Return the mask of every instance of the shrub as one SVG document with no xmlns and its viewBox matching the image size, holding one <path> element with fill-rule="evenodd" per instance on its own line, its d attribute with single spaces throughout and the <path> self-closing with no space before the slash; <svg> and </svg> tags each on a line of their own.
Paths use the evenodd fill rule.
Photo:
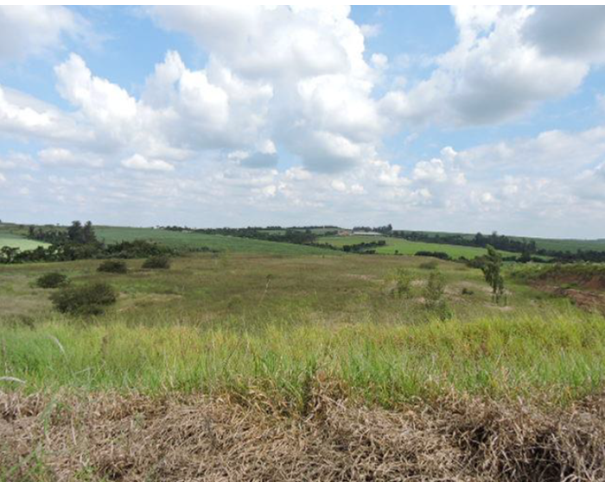
<svg viewBox="0 0 605 487">
<path fill-rule="evenodd" d="M 115 303 L 117 299 L 117 293 L 108 283 L 96 283 L 75 287 L 66 287 L 55 292 L 50 298 L 54 306 L 59 312 L 77 315 L 99 315 L 104 313 L 105 307 Z"/>
<path fill-rule="evenodd" d="M 444 260 L 451 260 L 450 256 L 448 254 L 444 252 L 423 251 L 419 251 L 414 254 L 417 256 L 432 257 Z"/>
<path fill-rule="evenodd" d="M 125 241 L 107 245 L 106 250 L 107 255 L 113 258 L 146 258 L 159 255 L 170 255 L 175 254 L 173 250 L 166 246 L 153 242 L 138 239 L 133 241 Z"/>
<path fill-rule="evenodd" d="M 409 297 L 411 293 L 411 288 L 412 278 L 408 271 L 403 268 L 398 268 L 395 279 L 396 283 L 396 287 L 395 292 L 398 297 Z"/>
<path fill-rule="evenodd" d="M 421 263 L 418 267 L 421 269 L 426 270 L 434 270 L 438 268 L 438 263 L 435 261 L 428 261 L 430 262 L 425 262 Z"/>
<path fill-rule="evenodd" d="M 170 258 L 166 255 L 156 255 L 158 256 L 153 256 L 146 259 L 142 266 L 143 268 L 148 269 L 170 269 Z"/>
<path fill-rule="evenodd" d="M 427 308 L 431 308 L 436 307 L 443 298 L 445 286 L 443 275 L 437 271 L 435 271 L 430 274 L 426 285 L 423 291 L 423 295 Z"/>
<path fill-rule="evenodd" d="M 100 272 L 116 273 L 120 273 L 122 274 L 127 272 L 127 266 L 124 261 L 108 260 L 101 263 L 97 270 Z"/>
<path fill-rule="evenodd" d="M 68 279 L 66 275 L 56 272 L 51 272 L 43 275 L 37 279 L 36 284 L 38 287 L 47 289 L 50 288 L 56 288 L 64 286 L 68 283 Z"/>
</svg>

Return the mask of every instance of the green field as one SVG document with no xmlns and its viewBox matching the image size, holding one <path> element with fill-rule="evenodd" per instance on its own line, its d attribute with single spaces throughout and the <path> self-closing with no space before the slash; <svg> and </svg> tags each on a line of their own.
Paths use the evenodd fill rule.
<svg viewBox="0 0 605 487">
<path fill-rule="evenodd" d="M 567 251 L 574 252 L 578 250 L 586 250 L 605 251 L 605 238 L 599 239 L 565 239 L 530 237 L 508 236 L 512 239 L 522 241 L 535 241 L 537 249 L 557 251 Z M 472 240 L 475 236 L 475 234 L 448 232 L 439 232 L 423 231 L 422 233 L 432 236 L 437 236 L 441 235 L 446 236 L 458 235 L 468 240 Z"/>
<path fill-rule="evenodd" d="M 0 248 L 5 246 L 18 248 L 22 250 L 31 250 L 41 246 L 45 247 L 49 245 L 49 244 L 28 239 L 21 236 L 9 232 L 5 230 L 0 229 Z"/>
<path fill-rule="evenodd" d="M 508 480 L 557 479 L 561 468 L 568 472 L 578 462 L 588 466 L 574 474 L 583 479 L 600 478 L 601 453 L 603 393 L 605 389 L 605 317 L 594 310 L 577 307 L 568 296 L 529 285 L 535 276 L 541 276 L 544 266 L 512 265 L 505 272 L 505 302 L 494 304 L 481 271 L 455 262 L 403 255 L 363 255 L 335 252 L 319 255 L 277 253 L 273 245 L 306 250 L 302 245 L 274 244 L 263 254 L 249 249 L 266 242 L 149 230 L 107 228 L 98 233 L 114 241 L 152 234 L 172 246 L 187 248 L 193 242 L 216 242 L 231 252 L 198 252 L 173 258 L 170 270 L 144 270 L 142 259 L 127 259 L 128 274 L 98 273 L 99 260 L 0 265 L 0 480 L 27 480 L 310 479 L 315 480 L 459 478 Z M 52 309 L 49 297 L 56 291 L 37 288 L 36 280 L 50 270 L 65 273 L 73 286 L 105 282 L 117 291 L 118 300 L 103 315 L 90 317 L 63 315 Z M 442 306 L 432 308 L 427 301 L 428 278 L 437 270 L 444 278 Z M 399 271 L 408 274 L 410 287 L 405 295 L 396 293 Z M 583 266 L 569 267 L 576 297 L 582 283 L 576 279 Z M 535 454 L 556 448 L 556 454 Z M 587 296 L 594 299 L 598 291 L 591 289 Z"/>
<path fill-rule="evenodd" d="M 98 226 L 94 229 L 100 240 L 109 243 L 139 239 L 154 241 L 178 249 L 193 249 L 206 247 L 218 251 L 225 251 L 241 253 L 267 254 L 288 256 L 289 255 L 321 255 L 335 252 L 329 250 L 312 247 L 286 243 L 266 241 L 219 235 L 212 235 L 190 232 L 179 232 L 150 228 L 115 227 Z"/>
<path fill-rule="evenodd" d="M 387 245 L 382 247 L 376 247 L 376 254 L 392 255 L 396 253 L 403 255 L 413 255 L 420 251 L 443 252 L 447 253 L 450 257 L 455 258 L 463 257 L 470 259 L 485 254 L 486 250 L 481 248 L 460 246 L 456 245 L 437 244 L 409 241 L 404 239 L 378 236 L 346 236 L 341 237 L 322 237 L 318 239 L 318 243 L 326 243 L 340 248 L 346 245 L 352 245 L 382 240 L 386 241 Z M 516 255 L 509 252 L 500 252 L 504 255 Z"/>
<path fill-rule="evenodd" d="M 482 396 L 545 397 L 559 403 L 600 389 L 605 378 L 605 318 L 574 308 L 565 297 L 552 296 L 507 279 L 507 303 L 495 306 L 480 271 L 457 263 L 439 261 L 437 268 L 444 278 L 447 316 L 425 306 L 423 290 L 431 271 L 423 266 L 434 259 L 403 256 L 336 255 L 332 256 L 265 256 L 240 253 L 214 255 L 203 253 L 174 259 L 171 270 L 153 271 L 141 269 L 142 260 L 128 260 L 129 272 L 121 276 L 96 272 L 98 261 L 0 266 L 0 342 L 4 344 L 0 375 L 21 381 L 0 383 L 1 389 L 28 392 L 69 389 L 136 391 L 147 393 L 171 391 L 245 395 L 261 390 L 272 403 L 301 407 L 308 380 L 328 381 L 353 399 L 389 407 L 420 397 L 427 399 L 450 389 Z M 52 310 L 48 297 L 52 292 L 32 286 L 36 278 L 52 269 L 66 273 L 74 285 L 95 282 L 109 282 L 119 291 L 119 301 L 103 317 L 86 319 L 61 315 Z M 408 297 L 394 295 L 396 270 L 403 268 L 408 272 L 413 286 Z"/>
</svg>

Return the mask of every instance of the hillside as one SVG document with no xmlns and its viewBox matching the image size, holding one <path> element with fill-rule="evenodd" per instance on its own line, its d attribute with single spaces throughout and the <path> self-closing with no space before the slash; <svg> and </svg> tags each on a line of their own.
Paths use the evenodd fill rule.
<svg viewBox="0 0 605 487">
<path fill-rule="evenodd" d="M 566 239 L 544 238 L 538 238 L 523 236 L 511 236 L 507 235 L 510 239 L 524 242 L 529 241 L 535 241 L 538 250 L 543 249 L 553 251 L 567 251 L 574 252 L 578 250 L 584 250 L 605 251 L 605 238 L 599 239 Z M 408 231 L 412 233 L 421 233 L 430 236 L 458 236 L 471 241 L 477 234 L 450 232 L 424 231 L 418 232 Z M 400 230 L 404 232 L 409 230 Z"/>
<path fill-rule="evenodd" d="M 21 250 L 31 250 L 41 246 L 47 247 L 49 245 L 46 243 L 28 239 L 10 232 L 0 227 L 0 248 L 5 246 L 18 248 Z"/>
<path fill-rule="evenodd" d="M 447 253 L 452 258 L 464 257 L 470 259 L 485 254 L 486 250 L 482 248 L 443 244 L 438 244 L 408 241 L 404 239 L 378 236 L 350 236 L 348 237 L 323 237 L 318 239 L 318 243 L 326 243 L 338 247 L 342 247 L 345 245 L 352 245 L 377 241 L 382 240 L 386 241 L 387 245 L 375 249 L 377 254 L 392 255 L 396 254 L 407 255 L 413 255 L 420 251 L 441 252 Z M 500 252 L 504 255 L 515 255 L 508 252 Z"/>
<path fill-rule="evenodd" d="M 136 239 L 149 240 L 179 249 L 193 249 L 208 248 L 214 250 L 241 253 L 282 255 L 322 255 L 335 252 L 328 249 L 286 243 L 266 241 L 219 235 L 212 235 L 189 232 L 179 232 L 150 228 L 95 226 L 95 232 L 100 240 L 106 243 L 113 243 L 123 241 L 131 241 Z"/>
</svg>

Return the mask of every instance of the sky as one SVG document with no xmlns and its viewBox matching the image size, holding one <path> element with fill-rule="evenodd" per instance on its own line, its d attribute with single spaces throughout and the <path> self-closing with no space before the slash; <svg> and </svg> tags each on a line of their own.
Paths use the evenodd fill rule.
<svg viewBox="0 0 605 487">
<path fill-rule="evenodd" d="M 0 220 L 24 223 L 67 223 L 77 219 L 102 224 L 138 226 L 175 225 L 202 227 L 289 225 L 393 225 L 395 229 L 484 232 L 541 237 L 605 238 L 605 7 L 375 7 L 209 7 L 0 7 Z"/>
</svg>

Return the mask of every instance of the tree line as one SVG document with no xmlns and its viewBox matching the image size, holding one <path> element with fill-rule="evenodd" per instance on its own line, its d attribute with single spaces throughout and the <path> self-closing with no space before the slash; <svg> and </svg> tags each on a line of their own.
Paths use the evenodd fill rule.
<svg viewBox="0 0 605 487">
<path fill-rule="evenodd" d="M 85 259 L 110 258 L 146 258 L 159 255 L 169 255 L 175 253 L 173 249 L 156 243 L 144 240 L 124 241 L 111 244 L 106 244 L 98 240 L 90 221 L 83 224 L 79 221 L 74 221 L 66 230 L 48 229 L 41 227 L 29 226 L 27 237 L 51 244 L 46 247 L 40 246 L 31 250 L 22 250 L 16 247 L 5 246 L 0 249 L 0 263 L 11 264 L 37 262 L 50 262 L 71 261 Z"/>
</svg>

